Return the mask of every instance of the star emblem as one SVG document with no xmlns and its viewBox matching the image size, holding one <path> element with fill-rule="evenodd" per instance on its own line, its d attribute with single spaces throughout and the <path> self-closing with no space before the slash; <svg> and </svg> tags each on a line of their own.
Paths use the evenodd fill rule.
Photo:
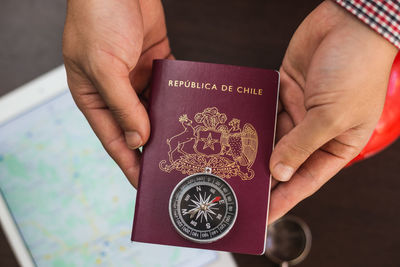
<svg viewBox="0 0 400 267">
<path fill-rule="evenodd" d="M 213 220 L 212 214 L 218 217 L 218 216 L 214 211 L 214 210 L 218 212 L 219 208 L 215 207 L 218 203 L 218 201 L 222 198 L 219 196 L 215 197 L 214 199 L 210 200 L 211 194 L 207 197 L 207 193 L 204 193 L 204 197 L 199 193 L 198 198 L 195 194 L 194 196 L 196 200 L 191 199 L 191 203 L 192 201 L 194 203 L 188 205 L 193 208 L 188 211 L 183 212 L 183 216 L 189 214 L 191 218 L 195 217 L 196 222 L 200 217 L 200 219 L 201 224 L 202 223 L 204 219 L 207 223 L 209 219 Z"/>
<path fill-rule="evenodd" d="M 204 143 L 203 149 L 205 149 L 209 147 L 210 149 L 214 150 L 214 144 L 219 142 L 219 140 L 215 139 L 213 139 L 211 133 L 208 133 L 210 134 L 206 137 L 208 138 L 201 138 L 201 139 Z"/>
</svg>

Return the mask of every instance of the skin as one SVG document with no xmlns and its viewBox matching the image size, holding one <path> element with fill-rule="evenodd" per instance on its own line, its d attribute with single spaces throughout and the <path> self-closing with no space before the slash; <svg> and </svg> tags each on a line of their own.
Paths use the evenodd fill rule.
<svg viewBox="0 0 400 267">
<path fill-rule="evenodd" d="M 281 66 L 280 111 L 278 116 L 277 133 L 278 140 L 270 160 L 270 169 L 274 178 L 282 183 L 277 183 L 272 191 L 269 221 L 270 223 L 282 216 L 302 200 L 313 194 L 361 151 L 368 141 L 382 113 L 391 66 L 397 51 L 394 46 L 355 17 L 332 1 L 325 1 L 306 17 L 291 39 Z"/>
<path fill-rule="evenodd" d="M 139 161 L 140 153 L 136 149 L 147 142 L 150 132 L 150 127 L 148 115 L 145 108 L 148 98 L 148 91 L 145 90 L 148 85 L 151 73 L 152 61 L 156 58 L 172 58 L 168 41 L 163 10 L 160 0 L 147 0 L 143 1 L 133 0 L 107 1 L 85 0 L 69 0 L 63 38 L 63 52 L 69 87 L 76 104 L 85 116 L 93 130 L 106 150 L 119 166 L 133 186 L 137 186 L 139 170 Z"/>
<path fill-rule="evenodd" d="M 271 173 L 275 179 L 271 197 L 269 223 L 275 221 L 302 200 L 315 192 L 360 152 L 367 142 L 382 112 L 391 65 L 397 51 L 395 47 L 349 13 L 331 1 L 325 1 L 309 14 L 296 31 L 288 47 L 280 70 L 281 76 L 280 103 L 277 128 L 277 143 L 270 160 Z M 157 58 L 172 58 L 168 42 L 162 5 L 158 0 L 123 0 L 117 1 L 69 0 L 63 40 L 63 50 L 68 82 L 73 98 L 107 151 L 120 167 L 133 186 L 137 186 L 140 153 L 135 149 L 146 143 L 150 133 L 149 119 L 145 108 L 148 94 L 147 87 L 151 75 L 152 59 Z"/>
</svg>

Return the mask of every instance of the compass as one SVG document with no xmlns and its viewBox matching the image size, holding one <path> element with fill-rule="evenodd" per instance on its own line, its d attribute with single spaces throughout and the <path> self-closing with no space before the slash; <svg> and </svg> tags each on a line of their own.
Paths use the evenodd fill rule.
<svg viewBox="0 0 400 267">
<path fill-rule="evenodd" d="M 218 240 L 225 236 L 230 231 L 234 224 L 238 213 L 238 206 L 236 196 L 233 190 L 227 182 L 215 175 L 211 174 L 211 169 L 207 167 L 205 173 L 199 173 L 188 176 L 178 183 L 172 192 L 169 203 L 169 211 L 172 224 L 180 235 L 187 239 L 197 243 L 210 243 Z"/>
</svg>

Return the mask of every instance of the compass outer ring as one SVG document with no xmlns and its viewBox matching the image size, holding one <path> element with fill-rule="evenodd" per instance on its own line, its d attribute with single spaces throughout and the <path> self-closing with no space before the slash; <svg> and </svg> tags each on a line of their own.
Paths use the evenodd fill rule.
<svg viewBox="0 0 400 267">
<path fill-rule="evenodd" d="M 176 231 L 184 238 L 193 242 L 203 244 L 212 243 L 216 241 L 221 239 L 227 235 L 233 227 L 235 225 L 238 213 L 238 204 L 236 195 L 232 187 L 223 179 L 213 174 L 209 173 L 195 173 L 184 178 L 178 183 L 172 191 L 169 200 L 169 211 L 170 219 Z M 199 175 L 206 176 L 211 176 L 216 178 L 220 180 L 228 186 L 228 187 L 231 191 L 234 197 L 236 207 L 236 211 L 234 215 L 233 221 L 224 232 L 220 235 L 216 237 L 209 239 L 205 240 L 201 240 L 190 237 L 184 234 L 180 231 L 178 226 L 175 223 L 172 212 L 172 201 L 174 194 L 179 187 L 181 185 L 187 180 L 188 180 L 196 176 L 201 176 Z"/>
</svg>

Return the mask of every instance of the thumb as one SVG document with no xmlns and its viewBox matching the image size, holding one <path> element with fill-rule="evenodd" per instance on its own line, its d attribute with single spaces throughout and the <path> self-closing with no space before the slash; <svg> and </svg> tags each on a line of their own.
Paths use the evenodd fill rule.
<svg viewBox="0 0 400 267">
<path fill-rule="evenodd" d="M 296 126 L 278 141 L 272 154 L 270 160 L 270 168 L 272 176 L 279 181 L 288 181 L 296 171 L 308 158 L 311 154 L 332 139 L 339 135 L 342 128 L 337 117 L 325 112 L 318 112 L 315 110 L 309 110 L 303 120 Z"/>
<path fill-rule="evenodd" d="M 131 84 L 129 77 L 129 71 L 125 68 L 120 72 L 116 67 L 113 70 L 102 71 L 96 74 L 94 79 L 97 87 L 103 99 L 106 103 L 114 117 L 123 131 L 125 136 L 126 142 L 129 148 L 134 149 L 138 148 L 144 144 L 148 140 L 150 132 L 150 125 L 148 115 L 146 109 L 140 101 L 134 89 Z"/>
</svg>

